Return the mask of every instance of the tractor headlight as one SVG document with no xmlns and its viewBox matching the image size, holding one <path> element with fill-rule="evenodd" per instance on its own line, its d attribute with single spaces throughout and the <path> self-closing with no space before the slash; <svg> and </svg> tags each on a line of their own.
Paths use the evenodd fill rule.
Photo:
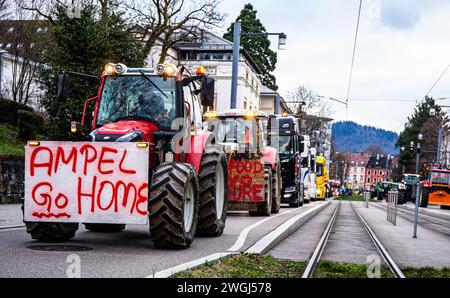
<svg viewBox="0 0 450 298">
<path fill-rule="evenodd" d="M 108 63 L 105 67 L 105 71 L 107 75 L 115 75 L 116 73 L 116 64 L 112 63 Z"/>
<path fill-rule="evenodd" d="M 296 191 L 296 187 L 295 186 L 293 187 L 288 187 L 285 189 L 285 193 L 292 193 Z"/>
<path fill-rule="evenodd" d="M 117 139 L 117 142 L 132 142 L 143 141 L 143 138 L 144 140 L 142 133 L 139 131 L 137 130 L 133 132 L 123 136 Z"/>
</svg>

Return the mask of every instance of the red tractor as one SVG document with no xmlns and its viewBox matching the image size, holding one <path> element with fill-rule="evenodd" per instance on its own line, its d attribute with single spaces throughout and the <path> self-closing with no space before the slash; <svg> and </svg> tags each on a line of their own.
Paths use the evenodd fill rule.
<svg viewBox="0 0 450 298">
<path fill-rule="evenodd" d="M 275 148 L 268 146 L 267 131 L 269 116 L 262 112 L 232 109 L 222 112 L 208 112 L 204 115 L 208 120 L 209 127 L 217 136 L 218 142 L 225 147 L 229 162 L 228 175 L 228 209 L 235 211 L 248 211 L 253 216 L 269 216 L 273 213 L 278 213 L 280 209 L 282 184 L 281 165 L 278 153 Z"/>
<path fill-rule="evenodd" d="M 129 215 L 139 209 L 145 220 L 139 218 L 138 223 L 149 223 L 151 238 L 156 248 L 184 249 L 189 247 L 195 235 L 216 237 L 223 233 L 227 214 L 227 159 L 223 148 L 216 143 L 214 134 L 202 129 L 203 108 L 214 104 L 214 80 L 205 75 L 204 68 L 198 67 L 196 75 L 190 75 L 186 69 L 169 64 L 159 65 L 156 69 L 140 68 L 129 68 L 122 64 L 108 64 L 102 75 L 97 96 L 85 102 L 82 123 L 72 122 L 71 132 L 80 137 L 81 145 L 76 142 L 57 142 L 58 150 L 70 143 L 76 144 L 71 155 L 63 155 L 55 169 L 70 163 L 70 158 L 74 159 L 73 170 L 77 169 L 76 153 L 79 162 L 86 150 L 95 146 L 110 146 L 99 158 L 99 168 L 114 167 L 122 169 L 123 177 L 130 173 L 128 180 L 138 175 L 149 177 L 130 210 L 122 208 L 130 205 L 130 199 L 137 190 L 132 185 L 119 181 L 117 185 L 122 194 L 114 194 L 114 199 L 106 208 L 104 202 L 108 200 L 107 182 L 101 185 L 102 194 L 92 198 L 92 209 L 81 210 L 88 204 L 83 203 L 87 195 L 78 191 L 78 212 L 67 209 L 76 199 L 72 199 L 71 194 L 60 194 L 46 210 L 40 205 L 51 199 L 50 191 L 39 193 L 26 179 L 25 184 L 33 198 L 25 196 L 25 218 L 26 226 L 33 239 L 45 241 L 63 241 L 73 238 L 80 223 L 84 223 L 87 230 L 95 232 L 115 232 L 123 230 L 126 224 L 134 224 Z M 134 163 L 143 169 L 136 173 L 124 169 L 124 160 L 129 159 L 131 153 L 126 151 L 120 163 L 105 157 L 127 144 L 146 149 L 145 157 Z M 69 79 L 71 75 L 84 76 L 76 73 L 66 73 L 60 76 L 58 87 L 58 98 L 62 100 L 69 98 Z M 42 145 L 38 142 L 29 142 L 26 158 L 34 167 L 46 165 L 30 159 Z M 95 104 L 90 131 L 85 128 L 87 111 L 90 103 Z M 92 174 L 97 180 L 108 174 L 104 169 Z M 87 164 L 95 158 L 84 158 L 85 177 Z M 59 188 L 65 179 L 59 177 Z M 108 206 L 112 209 L 109 214 L 105 211 Z M 124 213 L 120 218 L 113 215 Z M 36 209 L 34 213 L 28 209 Z M 51 143 L 47 148 L 53 148 Z M 82 210 L 85 214 L 81 217 Z"/>
</svg>

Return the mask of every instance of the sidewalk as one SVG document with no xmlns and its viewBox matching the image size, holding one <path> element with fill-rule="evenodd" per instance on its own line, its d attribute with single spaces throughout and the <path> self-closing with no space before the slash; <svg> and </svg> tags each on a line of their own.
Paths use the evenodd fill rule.
<svg viewBox="0 0 450 298">
<path fill-rule="evenodd" d="M 369 209 L 366 209 L 362 203 L 353 203 L 386 248 L 394 260 L 400 268 L 412 267 L 419 268 L 425 267 L 444 268 L 450 268 L 450 238 L 438 232 L 436 232 L 419 225 L 418 230 L 418 239 L 412 239 L 413 231 L 413 223 L 397 216 L 397 227 L 386 221 L 386 211 L 374 207 L 372 203 Z"/>
<path fill-rule="evenodd" d="M 22 212 L 21 208 L 21 204 L 0 204 L 0 229 L 3 228 L 9 227 L 24 226 Z"/>
</svg>

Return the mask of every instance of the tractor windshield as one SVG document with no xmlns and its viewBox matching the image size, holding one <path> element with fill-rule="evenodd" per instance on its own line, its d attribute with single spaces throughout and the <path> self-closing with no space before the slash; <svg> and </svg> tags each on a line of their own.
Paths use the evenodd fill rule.
<svg viewBox="0 0 450 298">
<path fill-rule="evenodd" d="M 450 172 L 433 172 L 429 173 L 429 181 L 433 183 L 434 184 L 441 184 L 450 185 Z"/>
<path fill-rule="evenodd" d="M 98 127 L 108 123 L 113 123 L 122 120 L 146 120 L 157 124 L 160 129 L 170 129 L 172 122 L 176 115 L 176 105 L 175 101 L 176 95 L 176 84 L 175 79 L 167 79 L 157 76 L 149 76 L 150 82 L 143 76 L 133 75 L 128 76 L 106 77 L 101 96 L 98 113 L 97 123 Z"/>
<path fill-rule="evenodd" d="M 294 154 L 293 142 L 292 142 L 293 140 L 291 136 L 279 136 L 279 154 L 284 155 L 290 155 Z"/>
</svg>

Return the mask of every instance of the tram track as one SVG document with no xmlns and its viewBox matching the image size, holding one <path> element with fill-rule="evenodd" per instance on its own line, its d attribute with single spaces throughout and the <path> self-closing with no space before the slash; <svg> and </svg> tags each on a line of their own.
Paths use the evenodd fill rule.
<svg viewBox="0 0 450 298">
<path fill-rule="evenodd" d="M 330 236 L 335 227 L 338 218 L 343 204 L 346 203 L 339 202 L 323 232 L 321 237 L 313 253 L 307 264 L 306 268 L 301 278 L 312 278 L 315 270 L 321 260 L 325 250 L 329 243 Z M 371 240 L 371 242 L 382 257 L 386 264 L 397 279 L 398 278 L 405 278 L 404 275 L 380 240 L 370 226 L 364 219 L 359 212 L 351 202 L 349 202 L 351 209 L 361 225 L 364 229 Z"/>
</svg>

